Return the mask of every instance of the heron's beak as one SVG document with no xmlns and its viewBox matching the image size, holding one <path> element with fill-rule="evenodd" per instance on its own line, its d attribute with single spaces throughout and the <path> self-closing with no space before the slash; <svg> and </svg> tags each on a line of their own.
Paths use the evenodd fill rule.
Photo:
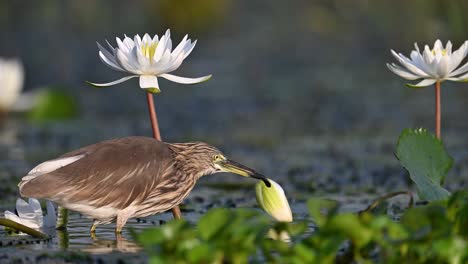
<svg viewBox="0 0 468 264">
<path fill-rule="evenodd" d="M 266 177 L 250 168 L 231 160 L 226 160 L 218 163 L 221 168 L 226 172 L 229 172 L 240 175 L 242 176 L 255 178 L 263 181 L 267 187 L 268 187 L 272 186 Z"/>
</svg>

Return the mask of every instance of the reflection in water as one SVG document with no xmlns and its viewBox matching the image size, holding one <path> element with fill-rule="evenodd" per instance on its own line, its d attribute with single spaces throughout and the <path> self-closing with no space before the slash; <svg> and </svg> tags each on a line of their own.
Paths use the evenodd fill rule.
<svg viewBox="0 0 468 264">
<path fill-rule="evenodd" d="M 146 222 L 147 223 L 140 222 L 139 224 L 136 220 L 131 219 L 126 226 L 127 228 L 123 230 L 123 234 L 115 235 L 115 227 L 113 224 L 109 225 L 100 225 L 97 229 L 96 234 L 92 237 L 89 231 L 92 224 L 92 220 L 73 213 L 70 216 L 67 230 L 65 231 L 54 230 L 55 234 L 51 234 L 55 238 L 53 242 L 57 248 L 63 249 L 84 251 L 90 253 L 97 254 L 108 253 L 114 251 L 127 252 L 131 253 L 139 251 L 140 248 L 132 239 L 128 228 L 139 230 L 153 226 L 153 224 Z"/>
<path fill-rule="evenodd" d="M 93 244 L 85 248 L 81 249 L 82 251 L 90 253 L 97 254 L 109 253 L 113 251 L 117 251 L 129 253 L 133 253 L 138 252 L 142 248 L 134 242 L 130 241 L 126 239 L 120 234 L 116 234 L 115 240 L 103 239 L 98 239 L 97 237 L 93 237 Z"/>
<path fill-rule="evenodd" d="M 67 230 L 63 231 L 52 228 L 42 230 L 53 238 L 49 241 L 41 241 L 41 243 L 12 243 L 12 245 L 26 249 L 37 250 L 64 250 L 81 251 L 93 254 L 100 254 L 109 253 L 115 251 L 126 253 L 133 253 L 138 252 L 141 248 L 133 240 L 129 231 L 131 228 L 137 232 L 150 227 L 154 227 L 154 222 L 150 221 L 138 221 L 134 219 L 130 219 L 124 229 L 122 234 L 118 235 L 115 234 L 115 225 L 101 225 L 97 227 L 96 235 L 92 236 L 89 231 L 92 224 L 92 221 L 75 213 L 71 213 L 69 219 Z M 13 237 L 18 236 L 18 241 L 31 240 L 31 242 L 38 240 L 27 236 L 22 236 L 14 233 L 9 235 L 5 230 L 0 230 L 0 240 L 7 237 L 13 241 L 17 239 Z"/>
</svg>

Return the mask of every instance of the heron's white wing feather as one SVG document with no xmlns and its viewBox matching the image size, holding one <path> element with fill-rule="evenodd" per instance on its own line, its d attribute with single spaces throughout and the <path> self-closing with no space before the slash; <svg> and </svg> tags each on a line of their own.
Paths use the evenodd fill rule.
<svg viewBox="0 0 468 264">
<path fill-rule="evenodd" d="M 26 176 L 22 178 L 22 181 L 27 181 L 32 179 L 40 175 L 51 172 L 68 165 L 84 157 L 86 155 L 84 154 L 80 155 L 79 155 L 68 157 L 55 159 L 44 162 L 38 165 L 31 170 Z"/>
</svg>

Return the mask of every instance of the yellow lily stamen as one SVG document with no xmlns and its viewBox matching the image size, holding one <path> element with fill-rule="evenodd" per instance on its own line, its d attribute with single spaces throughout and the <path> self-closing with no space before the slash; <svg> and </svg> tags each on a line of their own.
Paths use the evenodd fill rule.
<svg viewBox="0 0 468 264">
<path fill-rule="evenodd" d="M 158 42 L 154 44 L 148 44 L 148 43 L 141 46 L 142 52 L 144 56 L 149 58 L 153 58 L 154 55 L 159 42 Z"/>
</svg>

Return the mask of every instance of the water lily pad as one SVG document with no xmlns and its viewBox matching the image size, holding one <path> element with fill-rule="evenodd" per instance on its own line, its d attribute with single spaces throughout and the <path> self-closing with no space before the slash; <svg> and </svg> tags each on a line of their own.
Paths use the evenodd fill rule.
<svg viewBox="0 0 468 264">
<path fill-rule="evenodd" d="M 413 182 L 416 184 L 420 198 L 426 200 L 432 201 L 437 200 L 444 200 L 451 194 L 446 190 L 442 186 L 446 175 L 452 166 L 453 160 L 446 151 L 441 141 L 424 129 L 405 129 L 400 135 L 397 146 L 397 156 L 402 166 L 407 169 Z"/>
</svg>

